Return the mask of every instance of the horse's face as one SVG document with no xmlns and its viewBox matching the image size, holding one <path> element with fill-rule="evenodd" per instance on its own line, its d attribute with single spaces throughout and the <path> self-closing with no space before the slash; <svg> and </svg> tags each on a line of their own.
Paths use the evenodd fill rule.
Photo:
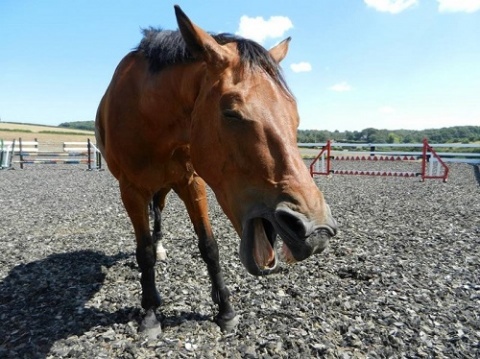
<svg viewBox="0 0 480 359">
<path fill-rule="evenodd" d="M 214 191 L 219 203 L 241 237 L 240 254 L 241 261 L 249 272 L 256 275 L 272 273 L 277 267 L 277 255 L 274 246 L 278 234 L 283 239 L 283 245 L 279 251 L 286 261 L 290 263 L 302 260 L 324 249 L 330 237 L 336 234 L 336 223 L 321 193 L 313 181 L 300 155 L 296 140 L 296 132 L 299 120 L 295 101 L 274 70 L 286 54 L 289 41 L 284 41 L 272 49 L 261 60 L 266 68 L 254 63 L 248 64 L 240 57 L 235 41 L 221 46 L 209 35 L 192 23 L 181 11 L 177 16 L 180 30 L 190 50 L 203 58 L 205 75 L 192 114 L 191 141 L 191 155 L 195 169 Z"/>
</svg>

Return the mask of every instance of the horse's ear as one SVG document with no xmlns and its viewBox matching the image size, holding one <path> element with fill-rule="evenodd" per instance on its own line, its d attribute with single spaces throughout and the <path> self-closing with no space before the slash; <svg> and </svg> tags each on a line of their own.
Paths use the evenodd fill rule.
<svg viewBox="0 0 480 359">
<path fill-rule="evenodd" d="M 225 54 L 225 50 L 216 42 L 214 38 L 205 31 L 193 23 L 181 9 L 177 4 L 174 7 L 178 25 L 183 38 L 189 50 L 191 51 L 193 55 L 204 59 L 206 62 L 218 65 L 224 62 Z"/>
<path fill-rule="evenodd" d="M 288 37 L 268 51 L 277 64 L 281 62 L 285 57 L 288 51 L 289 43 L 291 41 L 291 37 Z"/>
</svg>

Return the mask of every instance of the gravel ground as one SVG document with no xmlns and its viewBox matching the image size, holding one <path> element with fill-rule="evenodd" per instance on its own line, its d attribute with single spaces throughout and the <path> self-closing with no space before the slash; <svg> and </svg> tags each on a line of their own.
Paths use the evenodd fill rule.
<svg viewBox="0 0 480 359">
<path fill-rule="evenodd" d="M 0 171 L 0 358 L 146 358 L 161 357 L 184 358 L 299 358 L 314 357 L 337 358 L 480 358 L 480 192 L 477 169 L 465 164 L 452 164 L 449 182 L 429 181 L 421 183 L 418 179 L 346 176 L 316 177 L 339 223 L 340 230 L 327 251 L 270 277 L 256 278 L 246 273 L 237 256 L 239 240 L 213 197 L 210 202 L 211 219 L 219 242 L 222 264 L 240 322 L 235 332 L 224 335 L 212 321 L 215 308 L 211 301 L 208 275 L 197 248 L 195 236 L 185 210 L 175 194 L 169 196 L 164 218 L 164 245 L 168 251 L 168 260 L 157 264 L 157 281 L 164 303 L 160 310 L 163 332 L 160 339 L 152 340 L 136 331 L 141 316 L 139 275 L 135 260 L 133 231 L 120 201 L 116 182 L 108 171 L 88 172 L 77 166 L 29 166 L 24 170 Z"/>
</svg>

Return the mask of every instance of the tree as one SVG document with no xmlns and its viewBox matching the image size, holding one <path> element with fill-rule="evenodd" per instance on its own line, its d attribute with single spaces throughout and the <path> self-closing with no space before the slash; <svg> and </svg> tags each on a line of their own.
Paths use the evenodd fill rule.
<svg viewBox="0 0 480 359">
<path fill-rule="evenodd" d="M 399 143 L 400 143 L 401 137 L 396 134 L 392 132 L 390 132 L 387 137 L 387 138 L 386 142 L 390 144 Z"/>
</svg>

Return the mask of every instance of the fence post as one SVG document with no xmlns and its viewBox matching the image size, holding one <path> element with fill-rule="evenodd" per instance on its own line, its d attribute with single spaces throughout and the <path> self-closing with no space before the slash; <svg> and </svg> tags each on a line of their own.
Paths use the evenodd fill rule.
<svg viewBox="0 0 480 359">
<path fill-rule="evenodd" d="M 20 168 L 23 169 L 23 163 L 24 165 L 23 160 L 24 160 L 23 155 L 22 140 L 23 139 L 19 138 L 19 148 L 20 154 L 19 152 L 20 160 Z"/>
<path fill-rule="evenodd" d="M 88 165 L 88 170 L 91 170 L 91 146 L 90 139 L 87 139 L 87 143 L 88 159 L 87 158 Z"/>
<path fill-rule="evenodd" d="M 3 163 L 4 157 L 4 144 L 3 139 L 0 139 L 0 169 L 3 169 L 4 166 L 3 165 L 4 161 Z"/>
<path fill-rule="evenodd" d="M 327 143 L 327 174 L 330 175 L 331 167 L 331 140 L 328 140 Z"/>
<path fill-rule="evenodd" d="M 427 142 L 426 138 L 423 139 L 422 156 L 421 177 L 421 181 L 424 182 L 426 176 L 426 172 L 427 154 Z"/>
<path fill-rule="evenodd" d="M 102 156 L 100 152 L 101 151 L 96 151 L 96 162 L 97 160 L 96 165 L 98 170 L 100 170 L 102 166 Z"/>
</svg>

